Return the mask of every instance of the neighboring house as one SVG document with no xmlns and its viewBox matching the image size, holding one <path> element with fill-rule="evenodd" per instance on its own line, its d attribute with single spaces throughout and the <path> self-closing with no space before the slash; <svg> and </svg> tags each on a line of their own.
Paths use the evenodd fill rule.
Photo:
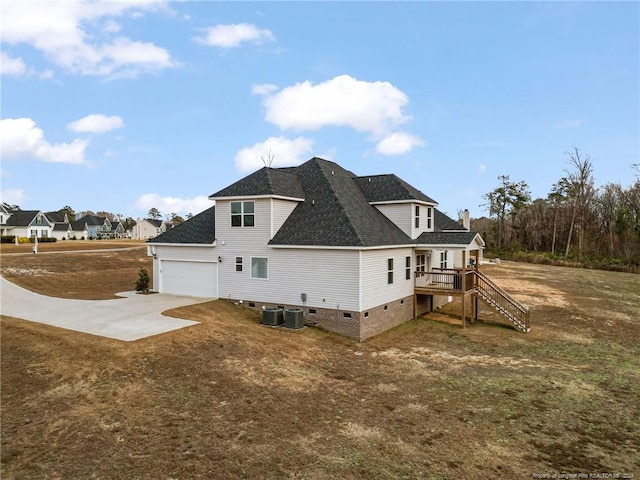
<svg viewBox="0 0 640 480">
<path fill-rule="evenodd" d="M 133 227 L 132 232 L 133 239 L 140 240 L 146 240 L 154 238 L 163 233 L 167 230 L 167 224 L 161 219 L 153 219 L 148 218 L 144 219 L 138 219 L 135 226 Z"/>
<path fill-rule="evenodd" d="M 0 203 L 0 233 L 2 236 L 9 235 L 8 231 L 8 227 L 6 223 L 14 211 L 3 204 L 5 203 Z"/>
<path fill-rule="evenodd" d="M 58 240 L 65 240 L 69 239 L 73 237 L 73 231 L 71 226 L 69 220 L 68 216 L 66 212 L 47 212 L 45 214 L 49 221 L 53 223 L 52 236 Z"/>
<path fill-rule="evenodd" d="M 123 238 L 125 235 L 125 230 L 120 221 L 111 222 L 107 217 L 103 217 L 92 215 L 86 215 L 73 223 L 79 222 L 86 225 L 87 233 L 86 238 Z"/>
<path fill-rule="evenodd" d="M 1 227 L 2 231 L 2 235 L 13 235 L 19 237 L 25 237 L 30 238 L 35 236 L 39 238 L 48 238 L 52 236 L 53 226 L 53 222 L 49 221 L 45 214 L 39 210 L 16 210 L 9 212 L 3 208 L 1 216 L 9 215 L 3 223 Z"/>
<path fill-rule="evenodd" d="M 70 223 L 71 229 L 70 239 L 83 240 L 88 238 L 88 227 L 86 222 L 79 220 Z"/>
<path fill-rule="evenodd" d="M 276 306 L 302 308 L 308 322 L 361 341 L 387 330 L 450 300 L 453 294 L 465 295 L 470 291 L 459 283 L 473 253 L 478 262 L 485 244 L 479 234 L 469 231 L 436 209 L 437 202 L 393 174 L 359 177 L 330 161 L 314 158 L 299 166 L 288 168 L 263 168 L 209 197 L 217 203 L 213 207 L 148 242 L 149 254 L 153 256 L 153 286 L 158 292 L 236 300 L 255 308 Z M 439 286 L 440 290 L 429 289 L 429 285 Z"/>
</svg>

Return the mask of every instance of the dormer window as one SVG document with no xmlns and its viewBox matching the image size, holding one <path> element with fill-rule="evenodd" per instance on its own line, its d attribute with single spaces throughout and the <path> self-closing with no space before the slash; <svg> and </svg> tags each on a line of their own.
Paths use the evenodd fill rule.
<svg viewBox="0 0 640 480">
<path fill-rule="evenodd" d="M 417 230 L 420 226 L 420 207 L 421 206 L 417 205 L 415 207 L 415 227 Z"/>
<path fill-rule="evenodd" d="M 231 202 L 231 227 L 253 227 L 255 224 L 255 205 L 253 201 L 246 201 L 242 202 Z"/>
</svg>

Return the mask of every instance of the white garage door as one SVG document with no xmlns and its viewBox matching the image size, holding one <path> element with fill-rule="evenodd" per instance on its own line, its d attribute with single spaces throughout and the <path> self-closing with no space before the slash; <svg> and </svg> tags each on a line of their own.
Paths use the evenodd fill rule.
<svg viewBox="0 0 640 480">
<path fill-rule="evenodd" d="M 162 293 L 210 298 L 217 298 L 217 264 L 209 262 L 199 262 L 173 261 L 163 260 L 161 263 L 161 277 Z"/>
</svg>

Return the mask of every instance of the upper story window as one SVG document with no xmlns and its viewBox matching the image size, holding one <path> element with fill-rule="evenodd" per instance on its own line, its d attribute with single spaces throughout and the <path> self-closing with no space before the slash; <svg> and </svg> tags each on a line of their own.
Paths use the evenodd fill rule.
<svg viewBox="0 0 640 480">
<path fill-rule="evenodd" d="M 427 210 L 427 230 L 431 230 L 432 229 L 433 209 L 430 207 L 428 207 Z"/>
<path fill-rule="evenodd" d="M 421 206 L 417 205 L 415 207 L 415 227 L 416 229 L 420 227 L 420 207 Z"/>
<path fill-rule="evenodd" d="M 388 284 L 392 284 L 394 280 L 393 277 L 393 273 L 394 267 L 393 263 L 393 258 L 389 258 L 387 262 L 388 262 L 387 275 Z"/>
<path fill-rule="evenodd" d="M 246 201 L 240 202 L 231 202 L 231 227 L 253 227 L 255 224 L 254 220 L 255 218 L 255 205 L 254 201 Z"/>
<path fill-rule="evenodd" d="M 411 278 L 411 256 L 406 256 L 405 269 L 405 278 L 406 280 L 410 280 Z"/>
</svg>

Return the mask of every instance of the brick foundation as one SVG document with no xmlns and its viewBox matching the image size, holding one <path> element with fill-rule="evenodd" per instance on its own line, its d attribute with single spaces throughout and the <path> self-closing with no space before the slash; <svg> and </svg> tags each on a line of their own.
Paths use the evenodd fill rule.
<svg viewBox="0 0 640 480">
<path fill-rule="evenodd" d="M 318 308 L 296 305 L 255 302 L 248 300 L 243 300 L 243 305 L 260 310 L 266 308 L 281 307 L 285 310 L 292 308 L 300 309 L 304 312 L 305 324 L 315 326 L 342 335 L 355 340 L 362 341 L 384 332 L 401 324 L 413 317 L 413 296 L 409 296 L 402 299 L 395 300 L 375 307 L 363 312 Z M 419 302 L 420 306 L 426 301 Z"/>
</svg>

